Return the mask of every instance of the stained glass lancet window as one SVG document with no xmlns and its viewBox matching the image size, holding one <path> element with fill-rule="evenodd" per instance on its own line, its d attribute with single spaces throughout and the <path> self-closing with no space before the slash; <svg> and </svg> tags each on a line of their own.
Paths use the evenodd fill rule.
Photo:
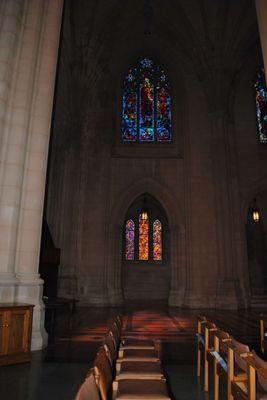
<svg viewBox="0 0 267 400">
<path fill-rule="evenodd" d="M 267 144 L 267 91 L 264 71 L 262 68 L 257 75 L 257 79 L 255 84 L 256 94 L 256 105 L 257 121 L 259 136 L 260 143 L 265 144 Z"/>
<path fill-rule="evenodd" d="M 131 219 L 130 219 L 126 221 L 126 229 L 125 233 L 126 237 L 126 249 L 125 254 L 126 260 L 134 260 L 134 248 L 135 230 L 135 225 L 133 220 Z"/>
<path fill-rule="evenodd" d="M 162 226 L 160 221 L 159 220 L 155 220 L 153 224 L 153 259 L 154 261 L 158 261 L 162 260 Z"/>
<path fill-rule="evenodd" d="M 168 78 L 164 71 L 149 58 L 144 58 L 135 67 L 130 70 L 124 81 L 122 104 L 122 140 L 125 142 L 170 142 L 172 138 L 171 131 L 171 98 Z"/>
<path fill-rule="evenodd" d="M 149 222 L 148 215 L 146 218 L 142 218 L 142 214 L 140 214 L 139 219 L 139 260 L 148 260 L 149 254 Z"/>
</svg>

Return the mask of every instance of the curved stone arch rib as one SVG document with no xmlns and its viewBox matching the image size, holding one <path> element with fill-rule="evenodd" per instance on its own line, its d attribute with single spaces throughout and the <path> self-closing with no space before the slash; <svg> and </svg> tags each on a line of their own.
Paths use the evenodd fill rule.
<svg viewBox="0 0 267 400">
<path fill-rule="evenodd" d="M 164 185 L 150 178 L 144 178 L 129 187 L 122 195 L 112 208 L 111 213 L 111 224 L 118 224 L 122 226 L 124 222 L 124 218 L 130 205 L 133 201 L 144 193 L 148 193 L 157 200 L 162 206 L 166 214 L 170 228 L 184 225 L 184 214 L 178 200 L 174 197 L 169 189 Z"/>
</svg>

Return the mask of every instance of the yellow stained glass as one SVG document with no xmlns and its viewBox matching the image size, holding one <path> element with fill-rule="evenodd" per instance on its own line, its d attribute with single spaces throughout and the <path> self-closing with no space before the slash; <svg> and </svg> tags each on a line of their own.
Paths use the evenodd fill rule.
<svg viewBox="0 0 267 400">
<path fill-rule="evenodd" d="M 149 250 L 149 244 L 148 246 L 149 236 L 148 234 L 149 230 L 149 222 L 148 218 L 146 219 L 142 219 L 142 214 L 140 214 L 139 219 L 139 260 L 148 260 Z"/>
</svg>

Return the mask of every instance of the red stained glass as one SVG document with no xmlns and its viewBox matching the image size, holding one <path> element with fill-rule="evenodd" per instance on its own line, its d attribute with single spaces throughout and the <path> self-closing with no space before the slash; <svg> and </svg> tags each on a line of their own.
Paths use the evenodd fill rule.
<svg viewBox="0 0 267 400">
<path fill-rule="evenodd" d="M 158 261 L 162 260 L 162 226 L 160 221 L 159 220 L 155 220 L 153 224 L 153 260 Z"/>
<path fill-rule="evenodd" d="M 148 218 L 146 219 L 142 219 L 140 213 L 139 222 L 139 260 L 148 260 L 149 250 L 149 234 L 148 236 L 149 230 L 149 222 Z"/>
</svg>

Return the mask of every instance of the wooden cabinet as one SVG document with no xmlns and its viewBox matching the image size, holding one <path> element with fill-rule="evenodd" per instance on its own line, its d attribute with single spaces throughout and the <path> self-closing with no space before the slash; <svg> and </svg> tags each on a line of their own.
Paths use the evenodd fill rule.
<svg viewBox="0 0 267 400">
<path fill-rule="evenodd" d="M 30 361 L 30 352 L 31 338 L 32 322 L 33 306 L 31 305 L 10 303 L 12 304 L 0 304 L 0 365 L 4 365 Z"/>
</svg>

